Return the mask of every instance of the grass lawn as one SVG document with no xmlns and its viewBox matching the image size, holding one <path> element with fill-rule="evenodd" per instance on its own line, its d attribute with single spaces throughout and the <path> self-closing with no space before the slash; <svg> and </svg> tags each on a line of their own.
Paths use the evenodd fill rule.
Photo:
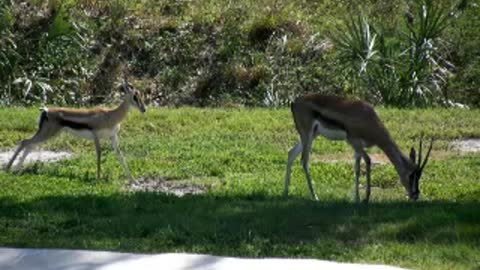
<svg viewBox="0 0 480 270">
<path fill-rule="evenodd" d="M 320 202 L 310 201 L 301 167 L 297 161 L 293 168 L 290 199 L 281 197 L 287 152 L 298 138 L 288 109 L 211 109 L 181 108 L 176 109 L 151 109 L 144 115 L 134 111 L 122 126 L 120 144 L 133 175 L 137 177 L 155 177 L 207 185 L 209 191 L 201 195 L 188 195 L 181 198 L 165 194 L 127 191 L 125 187 L 128 181 L 108 142 L 104 142 L 103 181 L 95 181 L 95 154 L 93 142 L 75 138 L 65 133 L 41 147 L 45 149 L 67 150 L 76 153 L 74 158 L 55 163 L 37 163 L 28 165 L 21 173 L 0 172 L 0 246 L 70 248 L 142 252 L 198 252 L 219 255 L 258 257 L 304 257 L 353 262 L 383 263 L 418 269 L 480 269 L 480 154 L 462 154 L 449 148 L 449 141 L 458 138 L 480 137 L 480 112 L 456 109 L 410 110 L 383 109 L 378 112 L 402 149 L 406 152 L 412 144 L 417 145 L 420 134 L 437 137 L 432 159 L 426 167 L 420 186 L 422 193 L 420 202 L 409 203 L 391 164 L 377 164 L 372 168 L 373 188 L 370 205 L 356 205 L 353 201 L 353 152 L 345 142 L 333 142 L 318 138 L 314 143 L 311 172 Z M 5 150 L 13 147 L 18 140 L 34 133 L 38 109 L 0 108 L 0 148 Z M 334 155 L 340 162 L 324 162 Z M 379 153 L 378 149 L 372 148 L 370 153 Z"/>
</svg>

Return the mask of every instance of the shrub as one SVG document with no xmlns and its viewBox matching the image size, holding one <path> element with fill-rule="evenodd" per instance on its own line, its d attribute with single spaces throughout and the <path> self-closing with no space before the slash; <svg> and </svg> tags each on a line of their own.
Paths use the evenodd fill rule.
<svg viewBox="0 0 480 270">
<path fill-rule="evenodd" d="M 478 65 L 480 14 L 477 1 L 419 0 L 338 1 L 266 0 L 254 1 L 198 0 L 126 1 L 69 0 L 23 1 L 2 0 L 0 4 L 0 86 L 1 104 L 71 104 L 78 105 L 104 103 L 110 100 L 123 67 L 127 69 L 135 82 L 148 93 L 147 100 L 157 105 L 172 104 L 215 105 L 234 103 L 256 106 L 283 106 L 299 95 L 308 92 L 329 93 L 358 96 L 376 103 L 398 106 L 433 106 L 463 103 L 479 107 L 478 81 L 480 69 Z M 342 22 L 341 17 L 348 17 L 341 32 L 335 31 Z"/>
<path fill-rule="evenodd" d="M 444 104 L 448 102 L 442 91 L 450 72 L 451 64 L 447 61 L 442 48 L 442 33 L 447 25 L 448 13 L 446 9 L 430 0 L 421 1 L 415 6 L 416 16 L 409 13 L 406 19 L 406 27 L 400 32 L 393 33 L 393 37 L 382 28 L 372 24 L 366 16 L 360 16 L 347 22 L 345 31 L 339 32 L 333 38 L 338 49 L 338 56 L 358 94 L 377 103 L 398 106 L 421 106 L 439 104 Z M 400 36 L 404 39 L 393 38 Z"/>
</svg>

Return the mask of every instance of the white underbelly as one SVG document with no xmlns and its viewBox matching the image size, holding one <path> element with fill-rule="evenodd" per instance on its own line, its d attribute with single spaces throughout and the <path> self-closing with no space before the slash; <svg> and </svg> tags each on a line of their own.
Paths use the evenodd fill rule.
<svg viewBox="0 0 480 270">
<path fill-rule="evenodd" d="M 330 129 L 324 126 L 321 122 L 315 120 L 314 125 L 314 129 L 316 133 L 315 135 L 319 134 L 330 140 L 345 140 L 347 139 L 347 135 L 346 131 L 338 129 Z"/>
<path fill-rule="evenodd" d="M 79 130 L 73 129 L 66 127 L 65 130 L 76 136 L 87 139 L 94 139 L 94 135 L 92 132 L 92 131 L 84 129 Z M 111 129 L 103 129 L 99 130 L 96 130 L 95 133 L 96 135 L 99 139 L 104 138 L 108 138 L 112 136 L 114 131 Z"/>
</svg>

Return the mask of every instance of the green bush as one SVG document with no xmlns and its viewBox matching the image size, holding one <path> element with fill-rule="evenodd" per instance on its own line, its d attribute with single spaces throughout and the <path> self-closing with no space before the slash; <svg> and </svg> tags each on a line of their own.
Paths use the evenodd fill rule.
<svg viewBox="0 0 480 270">
<path fill-rule="evenodd" d="M 145 92 L 150 103 L 159 105 L 172 104 L 214 105 L 237 104 L 252 106 L 283 106 L 299 95 L 308 92 L 328 93 L 358 96 L 376 103 L 399 106 L 440 106 L 462 104 L 479 107 L 478 88 L 479 15 L 477 1 L 418 0 L 334 1 L 269 0 L 219 1 L 206 0 L 192 1 L 163 0 L 153 1 L 126 0 L 104 1 L 84 0 L 74 1 L 3 1 L 0 5 L 0 80 L 1 104 L 49 104 L 82 105 L 108 102 L 113 95 L 122 73 L 127 72 Z"/>
<path fill-rule="evenodd" d="M 8 21 L 8 24 L 2 23 L 2 37 L 0 41 L 7 48 L 0 53 L 1 76 L 8 84 L 2 84 L 2 103 L 9 104 L 21 102 L 25 104 L 38 103 L 70 104 L 76 102 L 79 97 L 78 93 L 83 79 L 88 73 L 83 67 L 85 63 L 85 47 L 81 44 L 85 39 L 84 34 L 80 26 L 72 22 L 67 8 L 59 4 L 41 5 L 22 3 L 17 5 L 12 2 L 3 7 L 2 22 Z"/>
</svg>

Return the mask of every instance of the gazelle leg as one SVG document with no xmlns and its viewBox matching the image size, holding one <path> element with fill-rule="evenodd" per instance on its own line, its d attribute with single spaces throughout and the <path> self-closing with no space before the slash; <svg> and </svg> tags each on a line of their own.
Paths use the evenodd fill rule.
<svg viewBox="0 0 480 270">
<path fill-rule="evenodd" d="M 22 154 L 18 160 L 18 161 L 16 165 L 14 170 L 18 170 L 22 167 L 25 160 L 28 155 L 34 147 L 34 145 L 30 145 L 25 147 Z"/>
<path fill-rule="evenodd" d="M 313 138 L 313 134 L 308 134 L 308 136 L 303 136 L 302 139 L 302 165 L 307 182 L 308 188 L 309 188 L 312 199 L 317 200 L 319 199 L 315 193 L 311 179 L 309 173 L 309 168 L 308 164 L 309 160 L 309 156 L 311 148 Z"/>
<path fill-rule="evenodd" d="M 285 181 L 284 190 L 284 194 L 283 194 L 286 198 L 288 195 L 288 191 L 291 173 L 291 167 L 295 159 L 302 151 L 302 144 L 301 142 L 297 142 L 293 148 L 291 148 L 290 152 L 289 150 L 287 163 L 286 170 Z"/>
<path fill-rule="evenodd" d="M 25 144 L 24 141 L 26 140 L 22 140 L 19 144 L 13 155 L 5 167 L 6 170 L 9 170 L 14 162 L 19 153 L 25 148 Z"/>
<path fill-rule="evenodd" d="M 48 122 L 44 122 L 43 126 L 39 127 L 39 130 L 30 138 L 22 140 L 19 144 L 12 157 L 9 161 L 6 166 L 6 170 L 10 169 L 18 155 L 23 149 L 24 151 L 16 167 L 17 168 L 21 168 L 25 159 L 31 150 L 34 146 L 51 138 L 55 136 L 59 132 L 61 128 L 59 126 L 50 124 Z"/>
<path fill-rule="evenodd" d="M 371 160 L 367 153 L 363 151 L 362 156 L 366 164 L 366 196 L 364 201 L 367 203 L 369 202 L 369 199 L 371 191 L 371 178 L 370 174 L 371 170 Z"/>
<path fill-rule="evenodd" d="M 364 149 L 364 143 L 360 140 L 353 138 L 347 138 L 348 143 L 351 145 L 355 152 L 354 158 L 355 162 L 354 166 L 355 182 L 355 200 L 358 204 L 360 200 L 359 189 L 360 165 L 362 157 L 365 161 L 366 165 L 366 176 L 367 180 L 366 195 L 365 202 L 368 202 L 369 200 L 371 189 L 371 180 L 370 176 L 371 166 L 371 162 L 370 158 Z"/>
<path fill-rule="evenodd" d="M 124 169 L 126 175 L 129 179 L 133 180 L 127 165 L 125 161 L 124 157 L 119 147 L 118 140 L 118 136 L 119 135 L 115 134 L 111 137 L 112 146 L 116 153 L 117 157 L 122 165 Z"/>
<path fill-rule="evenodd" d="M 355 202 L 358 203 L 360 202 L 359 187 L 360 168 L 361 157 L 362 157 L 360 153 L 356 152 L 355 151 L 354 158 L 355 162 L 354 167 L 354 182 Z"/>
<path fill-rule="evenodd" d="M 100 142 L 98 137 L 94 132 L 93 135 L 95 146 L 96 153 L 97 159 L 97 168 L 96 177 L 98 181 L 100 179 L 101 165 L 101 147 Z"/>
</svg>

